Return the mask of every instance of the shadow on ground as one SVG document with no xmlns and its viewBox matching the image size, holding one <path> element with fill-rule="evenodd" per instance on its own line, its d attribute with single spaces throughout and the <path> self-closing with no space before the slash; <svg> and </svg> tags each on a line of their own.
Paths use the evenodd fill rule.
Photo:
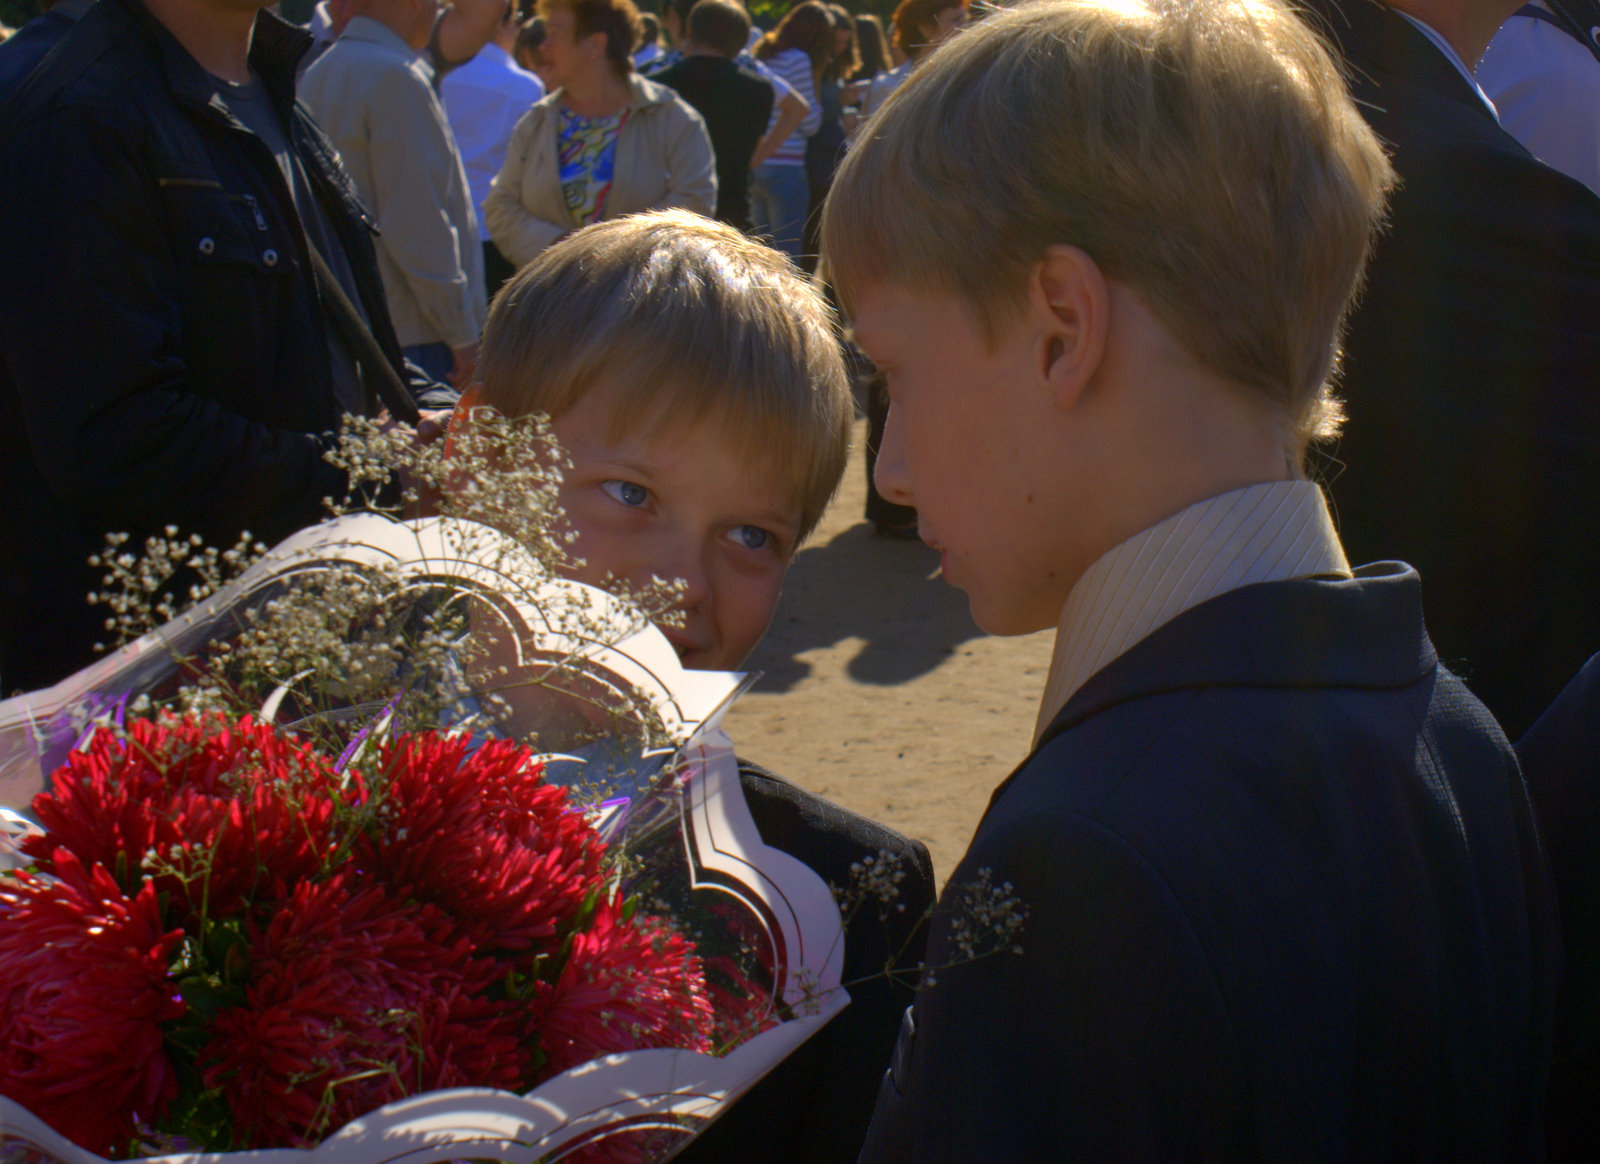
<svg viewBox="0 0 1600 1164">
<path fill-rule="evenodd" d="M 810 665 L 797 656 L 853 637 L 866 643 L 846 668 L 855 682 L 885 686 L 899 684 L 935 669 L 951 657 L 958 645 L 983 633 L 973 624 L 965 595 L 934 577 L 939 556 L 920 542 L 875 538 L 870 525 L 859 523 L 835 535 L 831 541 L 801 550 L 788 571 L 784 592 L 769 633 L 748 662 L 747 669 L 765 671 L 756 691 L 785 692 L 810 673 Z"/>
</svg>

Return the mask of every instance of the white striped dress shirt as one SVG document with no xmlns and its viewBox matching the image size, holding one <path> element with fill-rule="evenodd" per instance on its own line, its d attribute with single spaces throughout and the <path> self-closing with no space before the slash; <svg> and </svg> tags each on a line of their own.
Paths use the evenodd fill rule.
<svg viewBox="0 0 1600 1164">
<path fill-rule="evenodd" d="M 1321 575 L 1352 576 L 1320 487 L 1309 481 L 1282 481 L 1248 486 L 1195 504 L 1123 542 L 1096 561 L 1070 591 L 1061 613 L 1049 674 L 1036 726 L 1035 742 L 1069 700 L 1090 677 L 1162 625 L 1203 601 L 1251 584 Z"/>
</svg>

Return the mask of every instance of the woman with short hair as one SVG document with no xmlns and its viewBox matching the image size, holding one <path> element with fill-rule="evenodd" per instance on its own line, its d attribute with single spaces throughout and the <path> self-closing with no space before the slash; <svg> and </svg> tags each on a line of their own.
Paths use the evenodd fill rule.
<svg viewBox="0 0 1600 1164">
<path fill-rule="evenodd" d="M 585 225 L 649 209 L 679 207 L 709 216 L 715 203 L 716 183 L 712 146 L 701 116 L 671 90 L 636 75 L 631 58 L 640 34 L 641 20 L 632 0 L 539 0 L 538 10 L 546 25 L 540 50 L 553 89 L 518 122 L 507 150 L 506 160 L 486 200 L 485 214 L 494 244 L 518 268 L 558 238 Z"/>
</svg>

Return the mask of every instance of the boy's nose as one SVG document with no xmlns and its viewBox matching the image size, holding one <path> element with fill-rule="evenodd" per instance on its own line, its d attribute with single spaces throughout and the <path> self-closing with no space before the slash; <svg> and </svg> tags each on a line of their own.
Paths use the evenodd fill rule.
<svg viewBox="0 0 1600 1164">
<path fill-rule="evenodd" d="M 901 505 L 913 506 L 914 502 L 910 478 L 906 468 L 900 420 L 897 406 L 891 402 L 888 412 L 874 470 L 874 482 L 879 493 L 886 499 Z"/>
<path fill-rule="evenodd" d="M 711 593 L 710 574 L 702 547 L 695 545 L 682 547 L 667 556 L 670 560 L 665 563 L 668 567 L 665 571 L 658 571 L 662 577 L 683 582 L 684 589 L 678 605 L 683 610 L 693 612 L 706 603 Z"/>
</svg>

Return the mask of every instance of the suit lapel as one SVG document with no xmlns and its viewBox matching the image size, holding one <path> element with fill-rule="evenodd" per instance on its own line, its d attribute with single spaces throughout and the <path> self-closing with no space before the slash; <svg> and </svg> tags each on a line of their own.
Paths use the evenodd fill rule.
<svg viewBox="0 0 1600 1164">
<path fill-rule="evenodd" d="M 1124 703 L 1152 696 L 1211 687 L 1400 687 L 1416 682 L 1437 667 L 1437 657 L 1423 627 L 1419 576 L 1403 563 L 1382 563 L 1358 569 L 1351 580 L 1304 579 L 1247 586 L 1202 603 L 1153 632 L 1088 680 L 1047 727 L 1033 752 L 996 788 L 989 805 L 990 811 L 1013 781 L 1051 741 L 1091 717 Z"/>
</svg>

